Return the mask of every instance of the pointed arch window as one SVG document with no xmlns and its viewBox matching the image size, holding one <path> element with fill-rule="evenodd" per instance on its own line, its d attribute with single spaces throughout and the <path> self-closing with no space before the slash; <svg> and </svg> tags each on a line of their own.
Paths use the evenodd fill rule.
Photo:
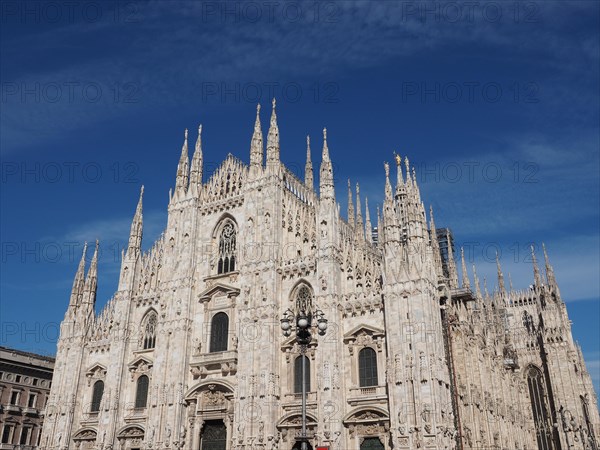
<svg viewBox="0 0 600 450">
<path fill-rule="evenodd" d="M 135 404 L 135 408 L 145 408 L 147 405 L 147 400 L 149 385 L 149 379 L 147 375 L 143 375 L 138 378 L 137 382 L 136 391 Z"/>
<path fill-rule="evenodd" d="M 536 430 L 537 441 L 539 450 L 552 450 L 551 439 L 551 425 L 548 414 L 548 409 L 546 405 L 544 390 L 544 381 L 541 371 L 532 365 L 527 372 L 527 379 L 534 422 Z"/>
<path fill-rule="evenodd" d="M 225 274 L 236 270 L 236 229 L 234 223 L 230 220 L 226 220 L 219 235 L 218 256 L 218 274 Z"/>
<path fill-rule="evenodd" d="M 143 349 L 154 349 L 156 342 L 157 318 L 156 312 L 152 311 L 145 316 L 143 323 Z"/>
<path fill-rule="evenodd" d="M 598 448 L 595 438 L 593 427 L 590 417 L 587 397 L 581 395 L 580 397 L 585 425 L 587 429 L 587 435 L 589 447 L 593 450 L 597 450 Z"/>
<path fill-rule="evenodd" d="M 103 395 L 104 389 L 104 382 L 101 380 L 99 380 L 94 383 L 93 387 L 91 407 L 90 412 L 100 412 L 100 406 Z"/>
<path fill-rule="evenodd" d="M 359 383 L 360 387 L 378 386 L 377 361 L 376 351 L 369 347 L 364 347 L 359 353 L 358 360 L 359 358 Z"/>
<path fill-rule="evenodd" d="M 228 336 L 228 328 L 229 322 L 227 314 L 222 312 L 219 312 L 213 316 L 211 323 L 210 352 L 221 352 L 227 350 Z"/>
<path fill-rule="evenodd" d="M 306 392 L 310 392 L 310 359 L 306 356 L 298 356 L 294 362 L 294 393 L 298 394 L 302 393 L 302 361 L 304 358 L 305 366 L 305 374 L 304 381 Z"/>
</svg>

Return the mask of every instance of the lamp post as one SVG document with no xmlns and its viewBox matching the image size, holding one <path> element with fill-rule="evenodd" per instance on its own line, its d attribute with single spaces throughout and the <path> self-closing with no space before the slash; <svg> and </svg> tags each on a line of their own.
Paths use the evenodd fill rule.
<svg viewBox="0 0 600 450">
<path fill-rule="evenodd" d="M 301 444 L 301 450 L 308 450 L 308 441 L 306 431 L 306 350 L 312 339 L 311 331 L 313 327 L 317 329 L 318 334 L 324 336 L 328 325 L 323 312 L 320 309 L 312 310 L 311 297 L 308 288 L 303 287 L 299 292 L 296 304 L 296 313 L 289 309 L 285 311 L 281 320 L 281 327 L 284 336 L 289 337 L 294 330 L 296 334 L 296 341 L 299 345 L 301 357 L 301 373 L 302 377 L 301 381 L 302 393 L 302 422 L 301 435 L 297 439 Z M 307 292 L 302 292 L 304 288 Z"/>
</svg>

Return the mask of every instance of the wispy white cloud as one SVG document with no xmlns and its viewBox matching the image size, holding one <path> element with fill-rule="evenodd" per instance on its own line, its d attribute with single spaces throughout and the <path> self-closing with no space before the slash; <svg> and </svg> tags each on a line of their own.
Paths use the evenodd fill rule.
<svg viewBox="0 0 600 450">
<path fill-rule="evenodd" d="M 506 46 L 517 49 L 515 53 L 528 55 L 534 51 L 547 55 L 540 63 L 553 64 L 558 71 L 574 70 L 581 74 L 581 67 L 593 66 L 598 59 L 598 44 L 594 38 L 576 39 L 559 32 L 569 18 L 594 9 L 585 2 L 559 6 L 539 3 L 539 18 L 532 23 L 520 22 L 511 17 L 512 11 L 504 11 L 500 24 L 487 20 L 481 10 L 476 13 L 473 21 L 452 21 L 443 8 L 438 15 L 422 13 L 423 2 L 374 2 L 360 1 L 328 2 L 333 10 L 321 12 L 321 20 L 314 21 L 314 5 L 302 3 L 305 17 L 297 22 L 287 22 L 284 17 L 285 5 L 277 3 L 274 20 L 257 24 L 240 15 L 235 22 L 221 11 L 227 2 L 216 2 L 218 14 L 207 15 L 205 2 L 184 2 L 181 9 L 174 10 L 169 2 L 156 1 L 140 5 L 137 23 L 128 24 L 99 22 L 86 27 L 79 23 L 27 37 L 3 38 L 3 49 L 9 53 L 3 58 L 10 59 L 24 45 L 41 52 L 50 42 L 56 47 L 71 46 L 73 41 L 96 34 L 120 36 L 119 46 L 107 41 L 109 52 L 85 56 L 82 61 L 47 70 L 37 65 L 35 70 L 3 81 L 26 85 L 73 82 L 98 84 L 104 93 L 98 102 L 86 102 L 78 94 L 74 103 L 66 101 L 66 95 L 58 102 L 21 103 L 18 96 L 11 96 L 2 112 L 2 153 L 13 151 L 21 146 L 50 139 L 113 117 L 124 116 L 156 104 L 165 106 L 188 102 L 198 95 L 200 82 L 278 80 L 287 77 L 297 81 L 333 75 L 342 77 L 345 72 L 397 61 L 399 57 L 414 55 L 426 50 L 439 49 L 456 43 L 475 42 L 479 45 Z M 115 85 L 128 82 L 138 90 L 136 103 L 115 102 L 112 95 Z M 569 88 L 570 83 L 563 83 L 573 108 L 580 108 L 586 96 Z M 444 3 L 431 2 L 432 6 L 442 8 Z M 565 101 L 557 105 L 564 110 Z"/>
</svg>

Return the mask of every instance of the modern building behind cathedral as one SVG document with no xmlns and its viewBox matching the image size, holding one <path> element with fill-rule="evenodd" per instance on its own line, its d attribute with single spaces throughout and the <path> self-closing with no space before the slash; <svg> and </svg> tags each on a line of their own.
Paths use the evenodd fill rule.
<svg viewBox="0 0 600 450">
<path fill-rule="evenodd" d="M 319 180 L 316 189 L 309 138 L 303 181 L 281 163 L 278 125 L 274 101 L 265 148 L 258 107 L 250 145 L 249 166 L 230 154 L 206 181 L 203 176 L 201 126 L 190 163 L 187 130 L 170 199 L 166 230 L 147 252 L 142 252 L 142 190 L 133 219 L 127 249 L 123 252 L 118 289 L 99 314 L 95 314 L 98 242 L 87 275 L 84 249 L 60 333 L 55 371 L 40 444 L 43 449 L 113 449 L 262 450 L 299 448 L 296 439 L 300 432 L 302 383 L 307 389 L 307 425 L 311 448 L 321 446 L 334 450 L 419 449 L 533 449 L 544 450 L 599 449 L 600 423 L 596 396 L 579 347 L 573 340 L 570 321 L 545 249 L 545 265 L 532 254 L 533 286 L 520 291 L 507 287 L 499 260 L 497 286 L 490 292 L 481 289 L 475 266 L 470 274 L 448 231 L 436 230 L 432 210 L 426 215 L 415 174 L 407 159 L 396 158 L 394 172 L 385 164 L 384 205 L 372 223 L 367 200 L 349 190 L 347 218 L 343 218 L 334 193 L 334 177 L 325 129 L 323 133 Z M 286 309 L 294 310 L 298 295 L 323 311 L 330 324 L 325 336 L 315 335 L 306 352 L 307 376 L 302 379 L 300 350 L 294 336 L 284 338 L 279 322 Z"/>
</svg>

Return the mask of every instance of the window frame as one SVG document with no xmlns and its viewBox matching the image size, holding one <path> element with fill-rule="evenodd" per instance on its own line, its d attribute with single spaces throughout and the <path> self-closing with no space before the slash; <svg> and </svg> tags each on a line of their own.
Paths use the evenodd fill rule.
<svg viewBox="0 0 600 450">
<path fill-rule="evenodd" d="M 154 350 L 156 346 L 158 323 L 158 313 L 153 309 L 148 310 L 142 320 L 142 333 L 141 346 L 143 350 Z M 153 323 L 153 329 L 149 330 L 151 320 Z"/>
<path fill-rule="evenodd" d="M 148 399 L 150 380 L 149 375 L 143 374 L 137 378 L 136 383 L 135 397 L 134 406 L 135 409 L 143 409 L 147 408 L 148 403 Z M 146 379 L 145 392 L 143 402 L 141 401 L 140 392 L 140 380 Z"/>
<path fill-rule="evenodd" d="M 529 396 L 530 403 L 536 434 L 537 445 L 539 450 L 550 450 L 554 448 L 552 435 L 547 433 L 546 425 L 550 419 L 549 410 L 546 400 L 545 383 L 544 377 L 542 371 L 534 365 L 529 365 L 525 373 Z"/>
<path fill-rule="evenodd" d="M 209 353 L 215 353 L 228 351 L 229 345 L 229 315 L 223 311 L 218 311 L 211 317 L 210 326 L 210 330 Z M 225 317 L 225 322 L 221 323 L 216 323 L 217 318 L 220 318 Z M 221 328 L 217 329 L 214 325 L 217 325 Z"/>
<path fill-rule="evenodd" d="M 0 443 L 3 444 L 7 444 L 11 445 L 12 443 L 15 427 L 15 425 L 11 423 L 4 423 L 4 428 L 3 426 L 2 434 L 0 437 Z M 8 429 L 8 435 L 6 435 L 6 433 Z"/>
<path fill-rule="evenodd" d="M 229 273 L 235 272 L 238 261 L 237 255 L 238 245 L 238 228 L 236 222 L 229 217 L 226 217 L 220 221 L 217 229 L 218 231 L 216 235 L 217 251 L 217 275 L 225 275 Z M 230 227 L 232 231 L 229 236 L 225 236 L 226 228 L 228 231 Z"/>
<path fill-rule="evenodd" d="M 10 398 L 10 405 L 17 406 L 19 406 L 19 403 L 21 395 L 21 391 L 16 389 L 12 389 L 11 391 Z M 13 401 L 13 398 L 16 394 L 16 400 Z"/>
<path fill-rule="evenodd" d="M 103 380 L 98 380 L 93 383 L 92 389 L 92 395 L 90 405 L 90 413 L 99 413 L 100 411 L 104 392 L 105 384 Z M 98 395 L 97 385 L 102 387 L 99 389 L 100 393 Z M 97 395 L 100 397 L 96 400 Z"/>
<path fill-rule="evenodd" d="M 302 377 L 301 373 L 302 369 L 301 364 L 301 358 L 305 358 L 306 362 L 306 372 L 304 382 L 306 386 L 306 393 L 311 392 L 311 369 L 310 358 L 305 355 L 299 355 L 294 359 L 293 370 L 293 394 L 302 394 Z"/>
<path fill-rule="evenodd" d="M 22 426 L 20 435 L 19 440 L 19 444 L 17 445 L 23 445 L 28 446 L 31 440 L 32 430 L 33 432 L 33 427 L 29 426 Z M 25 442 L 21 442 L 23 441 L 23 433 L 25 432 L 27 433 L 25 437 Z"/>
<path fill-rule="evenodd" d="M 357 355 L 358 381 L 358 386 L 361 388 L 373 388 L 379 386 L 378 354 L 376 350 L 370 346 L 366 346 L 361 348 Z M 369 352 L 369 360 L 362 360 L 361 355 L 365 355 Z M 363 361 L 366 363 L 371 361 L 371 366 L 363 366 Z M 373 383 L 374 380 L 374 384 L 367 384 L 369 383 Z M 366 371 L 370 372 L 368 375 Z"/>
<path fill-rule="evenodd" d="M 30 392 L 28 398 L 27 407 L 30 408 L 37 408 L 37 400 L 38 394 L 33 392 Z M 33 402 L 32 400 L 33 397 Z"/>
</svg>

